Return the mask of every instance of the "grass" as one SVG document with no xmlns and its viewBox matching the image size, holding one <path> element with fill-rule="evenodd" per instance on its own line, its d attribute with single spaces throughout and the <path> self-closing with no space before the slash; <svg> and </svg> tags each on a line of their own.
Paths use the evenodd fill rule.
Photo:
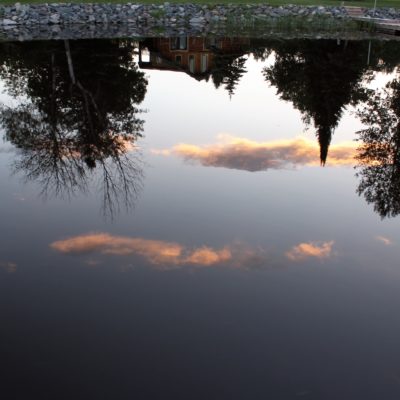
<svg viewBox="0 0 400 400">
<path fill-rule="evenodd" d="M 236 4 L 263 3 L 276 6 L 288 4 L 307 5 L 338 6 L 343 5 L 366 7 L 374 7 L 374 0 L 359 0 L 353 1 L 331 0 L 261 0 L 252 0 L 248 1 L 240 0 L 193 0 L 189 1 L 185 0 L 167 0 L 170 3 L 180 3 L 209 4 L 222 4 L 231 3 Z M 60 2 L 79 3 L 126 3 L 126 2 L 142 4 L 163 4 L 166 0 L 88 0 L 65 0 Z M 400 8 L 400 0 L 377 0 L 377 7 L 387 7 Z M 20 3 L 30 4 L 51 3 L 55 3 L 58 1 L 52 0 L 19 0 Z M 18 1 L 0 0 L 0 4 L 12 4 Z"/>
</svg>

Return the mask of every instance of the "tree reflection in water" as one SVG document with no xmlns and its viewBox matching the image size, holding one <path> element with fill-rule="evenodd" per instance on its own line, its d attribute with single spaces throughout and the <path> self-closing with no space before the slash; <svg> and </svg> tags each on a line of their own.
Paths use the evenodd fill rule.
<svg viewBox="0 0 400 400">
<path fill-rule="evenodd" d="M 142 169 L 135 142 L 142 134 L 144 121 L 139 117 L 141 112 L 135 105 L 143 101 L 146 91 L 147 81 L 132 59 L 137 45 L 132 41 L 104 40 L 91 41 L 81 40 L 72 42 L 66 41 L 23 43 L 6 43 L 1 45 L 0 76 L 5 82 L 9 92 L 13 97 L 23 96 L 20 105 L 15 107 L 1 106 L 0 121 L 5 130 L 5 137 L 19 149 L 19 158 L 15 163 L 15 171 L 24 173 L 27 179 L 39 182 L 44 195 L 70 196 L 79 191 L 86 191 L 94 176 L 100 181 L 104 212 L 112 216 L 122 205 L 131 208 L 142 185 Z"/>
<path fill-rule="evenodd" d="M 386 89 L 372 94 L 363 108 L 358 111 L 358 115 L 367 128 L 357 132 L 361 145 L 358 150 L 358 157 L 357 176 L 361 179 L 357 191 L 359 195 L 364 195 L 367 202 L 374 204 L 374 209 L 382 218 L 397 216 L 400 212 L 400 80 L 397 78 L 387 84 Z"/>
<path fill-rule="evenodd" d="M 142 185 L 142 169 L 136 142 L 143 132 L 142 110 L 136 107 L 145 99 L 147 80 L 134 61 L 139 43 L 131 40 L 80 40 L 0 44 L 0 75 L 10 95 L 21 101 L 17 107 L 0 106 L 0 122 L 5 130 L 5 137 L 19 149 L 19 157 L 15 164 L 15 170 L 24 173 L 27 179 L 39 182 L 44 195 L 70 196 L 79 191 L 87 191 L 94 176 L 100 180 L 104 211 L 112 215 L 121 205 L 131 208 Z M 212 78 L 215 87 L 224 86 L 232 96 L 236 86 L 245 73 L 246 54 L 253 53 L 255 59 L 264 60 L 274 53 L 273 65 L 263 69 L 264 79 L 276 87 L 281 98 L 291 102 L 302 114 L 306 123 L 313 122 L 320 146 L 320 162 L 325 165 L 333 132 L 340 120 L 346 106 L 365 102 L 365 107 L 357 114 L 368 128 L 358 133 L 361 143 L 358 158 L 359 193 L 364 195 L 382 217 L 397 215 L 400 211 L 399 126 L 400 107 L 399 80 L 393 81 L 384 92 L 372 96 L 365 88 L 374 71 L 392 72 L 400 61 L 396 42 L 374 42 L 368 66 L 366 60 L 369 43 L 360 41 L 247 39 L 239 38 L 185 38 L 181 45 L 194 46 L 190 53 L 172 45 L 173 38 L 145 39 L 142 44 L 150 50 L 150 60 L 142 63 L 141 67 L 184 71 L 199 80 Z"/>
<path fill-rule="evenodd" d="M 271 66 L 264 69 L 265 79 L 271 84 L 276 87 L 281 98 L 292 103 L 302 114 L 306 124 L 314 123 L 320 147 L 320 161 L 323 166 L 326 162 L 333 133 L 339 122 L 347 105 L 356 106 L 359 102 L 367 100 L 365 86 L 371 79 L 373 71 L 380 71 L 391 72 L 399 64 L 400 60 L 396 42 L 374 42 L 369 64 L 367 64 L 368 42 L 364 41 L 307 40 L 290 40 L 286 41 L 272 41 L 265 46 L 260 42 L 255 52 L 256 57 L 263 58 L 273 53 L 276 61 Z"/>
<path fill-rule="evenodd" d="M 292 102 L 295 108 L 303 114 L 304 121 L 309 124 L 313 121 L 320 146 L 320 161 L 323 166 L 326 162 L 333 132 L 340 120 L 345 106 L 349 104 L 356 104 L 364 92 L 361 87 L 365 81 L 369 79 L 370 75 L 366 73 L 367 68 L 362 51 L 363 42 L 338 42 L 331 40 L 319 40 L 315 41 L 306 40 L 302 41 L 293 41 L 276 43 L 272 48 L 276 58 L 275 63 L 270 67 L 263 69 L 266 80 L 276 87 L 282 99 Z"/>
</svg>

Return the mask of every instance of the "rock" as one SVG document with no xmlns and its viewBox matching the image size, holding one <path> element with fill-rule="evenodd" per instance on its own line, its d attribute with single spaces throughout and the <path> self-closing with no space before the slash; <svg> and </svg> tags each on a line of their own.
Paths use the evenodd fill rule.
<svg viewBox="0 0 400 400">
<path fill-rule="evenodd" d="M 17 25 L 17 22 L 11 19 L 3 19 L 2 24 L 5 26 Z"/>
<path fill-rule="evenodd" d="M 49 18 L 49 22 L 52 24 L 59 24 L 60 20 L 60 15 L 58 14 L 51 14 Z"/>
<path fill-rule="evenodd" d="M 124 3 L 126 4 L 88 3 L 83 4 L 69 3 L 34 4 L 28 5 L 17 3 L 13 6 L 0 6 L 0 32 L 8 27 L 8 34 L 18 26 L 18 30 L 24 29 L 28 31 L 40 28 L 41 32 L 49 31 L 54 32 L 53 27 L 61 26 L 60 36 L 74 33 L 91 31 L 92 36 L 100 37 L 104 35 L 114 36 L 123 31 L 149 33 L 154 27 L 163 27 L 166 34 L 175 35 L 188 29 L 192 33 L 203 33 L 210 30 L 209 21 L 218 30 L 228 18 L 232 21 L 247 23 L 261 18 L 267 20 L 276 21 L 287 16 L 299 17 L 306 21 L 312 21 L 313 16 L 325 15 L 333 19 L 340 20 L 348 17 L 345 7 L 283 5 L 277 8 L 266 4 L 220 5 L 195 4 L 185 3 L 178 4 L 167 2 L 160 5 Z M 400 19 L 400 10 L 393 8 L 380 8 L 376 10 L 376 15 L 382 18 Z M 372 9 L 365 9 L 365 15 L 371 17 L 375 14 Z"/>
</svg>

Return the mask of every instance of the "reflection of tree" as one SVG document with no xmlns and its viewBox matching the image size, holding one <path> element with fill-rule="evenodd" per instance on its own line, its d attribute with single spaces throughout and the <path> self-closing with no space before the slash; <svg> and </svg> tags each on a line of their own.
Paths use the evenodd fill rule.
<svg viewBox="0 0 400 400">
<path fill-rule="evenodd" d="M 234 93 L 235 89 L 241 78 L 246 71 L 245 66 L 246 58 L 242 57 L 237 57 L 230 55 L 225 55 L 221 53 L 217 53 L 215 56 L 215 67 L 212 72 L 212 79 L 215 86 L 217 88 L 223 85 L 228 92 L 231 97 Z"/>
<path fill-rule="evenodd" d="M 369 78 L 365 73 L 367 69 L 365 57 L 364 46 L 363 42 L 344 42 L 338 43 L 332 40 L 299 40 L 301 41 L 277 42 L 270 46 L 275 53 L 276 60 L 273 66 L 264 69 L 265 78 L 273 85 L 277 87 L 281 98 L 291 102 L 303 115 L 306 123 L 314 122 L 320 146 L 320 153 L 321 163 L 325 164 L 332 135 L 342 115 L 345 105 L 358 103 L 364 92 L 361 85 L 363 78 Z"/>
<path fill-rule="evenodd" d="M 5 129 L 5 135 L 20 151 L 21 158 L 16 164 L 16 169 L 25 172 L 28 179 L 39 181 L 42 185 L 44 193 L 69 194 L 86 189 L 91 176 L 100 174 L 103 192 L 105 209 L 111 212 L 122 202 L 131 206 L 140 185 L 141 171 L 135 157 L 127 151 L 134 148 L 133 144 L 143 131 L 143 120 L 137 117 L 140 112 L 133 104 L 142 102 L 145 94 L 147 81 L 131 59 L 135 48 L 133 42 L 102 41 L 45 42 L 10 44 L 2 44 L 0 75 L 5 81 L 10 93 L 15 96 L 22 95 L 28 98 L 15 108 L 2 107 L 0 121 Z"/>
<path fill-rule="evenodd" d="M 363 194 L 368 203 L 373 203 L 375 211 L 383 218 L 397 216 L 400 212 L 400 80 L 394 80 L 388 84 L 383 92 L 379 92 L 370 97 L 365 107 L 358 111 L 358 115 L 367 128 L 358 132 L 359 139 L 362 143 L 357 158 L 359 163 L 357 176 L 361 179 L 357 190 L 359 195 Z"/>
</svg>

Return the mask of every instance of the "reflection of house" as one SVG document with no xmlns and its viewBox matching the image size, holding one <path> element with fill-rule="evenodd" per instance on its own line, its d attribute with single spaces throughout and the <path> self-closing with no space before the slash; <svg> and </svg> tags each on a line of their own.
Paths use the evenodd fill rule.
<svg viewBox="0 0 400 400">
<path fill-rule="evenodd" d="M 139 67 L 143 69 L 153 69 L 186 72 L 196 79 L 200 80 L 208 77 L 215 67 L 215 59 L 219 56 L 229 56 L 233 59 L 242 56 L 246 51 L 249 46 L 249 39 L 243 38 L 214 38 L 192 37 L 180 36 L 182 37 L 164 38 L 156 38 L 148 39 L 140 43 L 139 54 Z M 144 62 L 146 50 L 150 54 Z"/>
</svg>

